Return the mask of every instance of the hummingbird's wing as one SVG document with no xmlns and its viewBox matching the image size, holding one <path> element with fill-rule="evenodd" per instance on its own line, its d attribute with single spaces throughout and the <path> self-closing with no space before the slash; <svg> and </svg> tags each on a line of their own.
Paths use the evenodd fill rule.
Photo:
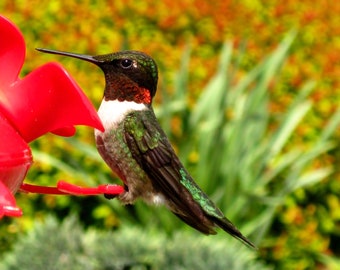
<svg viewBox="0 0 340 270">
<path fill-rule="evenodd" d="M 156 190 L 165 197 L 170 210 L 189 225 L 206 234 L 211 234 L 215 233 L 214 228 L 214 223 L 206 218 L 201 206 L 196 202 L 188 189 L 179 181 L 183 178 L 187 178 L 187 182 L 199 189 L 186 171 L 176 155 L 165 134 L 159 125 L 152 110 L 145 111 L 135 111 L 128 115 L 124 122 L 124 129 L 125 139 L 133 157 L 141 167 L 145 171 Z"/>
<path fill-rule="evenodd" d="M 165 197 L 169 207 L 172 212 L 189 225 L 206 234 L 215 234 L 214 226 L 217 225 L 227 232 L 252 246 L 254 245 L 239 232 L 237 228 L 230 222 L 193 180 L 182 164 L 172 148 L 166 135 L 160 126 L 152 109 L 145 111 L 135 111 L 129 114 L 126 118 L 124 126 L 125 139 L 133 157 L 147 174 L 155 189 Z"/>
</svg>

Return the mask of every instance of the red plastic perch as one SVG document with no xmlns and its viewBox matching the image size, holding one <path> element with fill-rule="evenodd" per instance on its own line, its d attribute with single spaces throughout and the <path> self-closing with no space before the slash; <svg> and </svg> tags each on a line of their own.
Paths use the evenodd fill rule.
<svg viewBox="0 0 340 270">
<path fill-rule="evenodd" d="M 124 192 L 124 188 L 122 186 L 114 184 L 106 184 L 100 185 L 96 187 L 83 187 L 79 186 L 63 181 L 59 181 L 56 187 L 51 187 L 35 185 L 24 183 L 20 186 L 20 191 L 31 193 L 47 194 L 58 195 L 71 195 L 80 196 L 101 195 L 111 195 L 116 196 Z"/>
</svg>

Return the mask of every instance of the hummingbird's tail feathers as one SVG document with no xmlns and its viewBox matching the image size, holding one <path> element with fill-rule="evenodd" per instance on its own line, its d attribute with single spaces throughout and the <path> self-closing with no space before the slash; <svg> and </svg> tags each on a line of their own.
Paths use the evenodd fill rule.
<svg viewBox="0 0 340 270">
<path fill-rule="evenodd" d="M 195 216 L 189 216 L 183 215 L 173 212 L 175 215 L 187 224 L 197 230 L 207 235 L 216 234 L 216 231 L 212 228 L 214 228 L 214 224 L 208 221 L 211 224 L 207 224 L 207 222 L 202 222 L 198 220 Z"/>
<path fill-rule="evenodd" d="M 187 224 L 197 230 L 207 235 L 212 235 L 217 234 L 213 227 L 217 226 L 219 227 L 232 236 L 237 239 L 241 241 L 251 248 L 257 249 L 257 247 L 238 230 L 227 218 L 220 219 L 213 216 L 209 216 L 205 215 L 204 217 L 200 217 L 196 215 L 182 215 L 173 211 L 172 211 L 175 215 Z"/>
<path fill-rule="evenodd" d="M 221 219 L 211 216 L 211 218 L 210 218 L 215 224 L 228 233 L 237 239 L 241 240 L 241 241 L 247 245 L 252 248 L 257 249 L 257 247 L 248 239 L 244 236 L 242 234 L 227 218 Z"/>
</svg>

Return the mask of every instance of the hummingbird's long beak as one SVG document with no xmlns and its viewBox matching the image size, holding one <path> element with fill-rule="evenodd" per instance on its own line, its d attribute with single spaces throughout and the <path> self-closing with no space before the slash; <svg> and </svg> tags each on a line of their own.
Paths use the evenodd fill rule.
<svg viewBox="0 0 340 270">
<path fill-rule="evenodd" d="M 53 54 L 61 55 L 75 58 L 87 61 L 97 65 L 98 65 L 103 62 L 94 58 L 93 56 L 80 54 L 73 53 L 61 51 L 53 50 L 49 49 L 37 48 L 35 49 L 38 50 L 38 51 L 46 53 Z"/>
</svg>

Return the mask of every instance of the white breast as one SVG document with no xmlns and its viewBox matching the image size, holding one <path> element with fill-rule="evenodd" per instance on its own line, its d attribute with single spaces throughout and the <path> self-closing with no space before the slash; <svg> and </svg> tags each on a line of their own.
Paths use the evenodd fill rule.
<svg viewBox="0 0 340 270">
<path fill-rule="evenodd" d="M 103 100 L 98 111 L 98 114 L 102 122 L 104 127 L 106 130 L 114 127 L 123 120 L 126 115 L 127 114 L 132 111 L 140 110 L 144 110 L 148 108 L 146 106 L 145 104 L 141 104 L 134 102 L 125 101 L 111 100 L 107 101 Z M 96 134 L 101 132 L 99 130 L 95 130 Z"/>
</svg>

